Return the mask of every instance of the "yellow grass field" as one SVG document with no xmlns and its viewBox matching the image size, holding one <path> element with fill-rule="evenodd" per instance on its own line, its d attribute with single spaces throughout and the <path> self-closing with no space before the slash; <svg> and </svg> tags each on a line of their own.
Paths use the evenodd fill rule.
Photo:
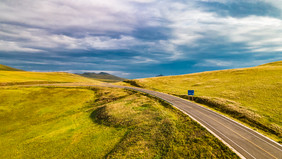
<svg viewBox="0 0 282 159">
<path fill-rule="evenodd" d="M 78 75 L 62 72 L 36 72 L 18 71 L 0 71 L 0 85 L 4 85 L 23 84 L 27 84 L 46 83 L 73 83 L 71 82 L 87 83 L 97 84 L 102 83 L 102 82 L 88 78 L 82 77 Z"/>
</svg>

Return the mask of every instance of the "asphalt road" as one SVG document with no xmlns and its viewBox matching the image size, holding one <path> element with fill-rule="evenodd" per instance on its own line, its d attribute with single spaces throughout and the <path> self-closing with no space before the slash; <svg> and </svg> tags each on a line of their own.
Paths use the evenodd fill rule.
<svg viewBox="0 0 282 159">
<path fill-rule="evenodd" d="M 109 87 L 115 87 L 122 88 L 131 89 L 143 92 L 154 96 L 162 99 L 168 102 L 183 112 L 188 115 L 199 123 L 228 146 L 242 158 L 253 159 L 282 159 L 282 145 L 268 138 L 230 119 L 213 111 L 201 106 L 183 99 L 170 95 L 154 91 L 139 88 L 122 86 L 111 86 Z"/>
</svg>

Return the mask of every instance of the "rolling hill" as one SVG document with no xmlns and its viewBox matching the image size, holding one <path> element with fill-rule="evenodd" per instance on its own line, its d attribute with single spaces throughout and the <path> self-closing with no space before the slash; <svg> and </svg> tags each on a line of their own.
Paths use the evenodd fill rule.
<svg viewBox="0 0 282 159">
<path fill-rule="evenodd" d="M 0 85 L 6 85 L 25 84 L 34 84 L 53 83 L 71 83 L 75 82 L 82 83 L 92 83 L 98 84 L 102 82 L 92 79 L 73 74 L 69 73 L 61 72 L 37 72 L 17 71 L 0 71 Z"/>
<path fill-rule="evenodd" d="M 24 71 L 19 69 L 14 68 L 4 65 L 0 64 L 0 71 Z"/>
<path fill-rule="evenodd" d="M 271 136 L 277 141 L 282 142 L 282 78 L 282 61 L 278 61 L 251 68 L 246 68 L 206 72 L 183 75 L 148 78 L 131 80 L 124 81 L 128 83 L 128 84 L 154 90 L 171 94 L 184 98 L 188 98 L 187 90 L 195 90 L 195 101 L 206 105 L 231 116 L 258 129 Z"/>
<path fill-rule="evenodd" d="M 98 80 L 104 82 L 119 82 L 125 80 L 126 80 L 126 79 L 115 76 L 108 73 L 102 72 L 98 73 L 86 72 L 82 74 L 78 74 L 78 75 L 89 78 L 94 78 L 92 79 Z"/>
</svg>

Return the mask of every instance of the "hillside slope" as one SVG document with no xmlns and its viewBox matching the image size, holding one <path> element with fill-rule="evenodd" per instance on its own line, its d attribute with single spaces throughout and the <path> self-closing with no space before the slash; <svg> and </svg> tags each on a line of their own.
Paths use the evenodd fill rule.
<svg viewBox="0 0 282 159">
<path fill-rule="evenodd" d="M 220 111 L 228 114 L 242 121 L 276 136 L 278 141 L 282 142 L 281 138 L 282 128 L 281 130 L 282 122 L 282 62 L 278 61 L 260 66 L 249 68 L 206 72 L 175 76 L 170 76 L 149 78 L 132 80 L 126 81 L 132 85 L 138 86 L 187 98 L 187 89 L 195 90 L 195 97 L 196 101 L 210 106 Z"/>
<path fill-rule="evenodd" d="M 24 71 L 19 69 L 14 68 L 4 65 L 0 64 L 0 71 Z"/>
<path fill-rule="evenodd" d="M 82 74 L 78 74 L 78 75 L 89 78 L 94 78 L 92 79 L 99 80 L 105 82 L 117 82 L 125 80 L 124 78 L 121 78 L 114 75 L 109 74 L 104 72 L 96 73 L 88 72 L 86 72 Z"/>
<path fill-rule="evenodd" d="M 47 83 L 60 83 L 75 82 L 94 83 L 98 84 L 102 82 L 95 80 L 79 76 L 79 75 L 72 74 L 63 72 L 35 72 L 15 71 L 0 71 L 0 85 L 4 85 L 23 84 L 28 84 Z"/>
<path fill-rule="evenodd" d="M 281 67 L 282 65 L 282 61 L 277 61 L 275 62 L 268 63 L 261 65 L 258 66 L 272 66 Z"/>
</svg>

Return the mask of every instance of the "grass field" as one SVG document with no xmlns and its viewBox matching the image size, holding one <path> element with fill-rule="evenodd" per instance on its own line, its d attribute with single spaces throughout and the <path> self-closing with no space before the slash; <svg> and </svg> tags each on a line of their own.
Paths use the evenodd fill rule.
<svg viewBox="0 0 282 159">
<path fill-rule="evenodd" d="M 195 90 L 195 99 L 199 102 L 211 106 L 216 109 L 260 129 L 264 131 L 269 135 L 274 134 L 275 140 L 282 142 L 282 94 L 282 62 L 281 61 L 250 68 L 216 71 L 206 72 L 175 76 L 158 77 L 132 80 L 126 82 L 134 86 L 138 86 L 154 90 L 171 94 L 185 98 L 187 98 L 187 89 Z"/>
<path fill-rule="evenodd" d="M 115 88 L 91 88 L 83 87 L 79 88 L 33 87 L 28 88 L 16 87 L 2 87 L 0 91 L 0 158 L 10 159 L 11 158 L 238 158 L 233 152 L 203 128 L 182 113 L 174 109 L 169 105 L 151 97 L 130 91 Z"/>
<path fill-rule="evenodd" d="M 66 83 L 71 82 L 90 83 L 94 84 L 92 83 L 98 84 L 102 82 L 88 78 L 82 77 L 78 75 L 68 73 L 60 72 L 36 72 L 16 71 L 0 71 L 0 85 L 8 85 L 23 84 L 27 84 L 46 83 Z"/>
</svg>

